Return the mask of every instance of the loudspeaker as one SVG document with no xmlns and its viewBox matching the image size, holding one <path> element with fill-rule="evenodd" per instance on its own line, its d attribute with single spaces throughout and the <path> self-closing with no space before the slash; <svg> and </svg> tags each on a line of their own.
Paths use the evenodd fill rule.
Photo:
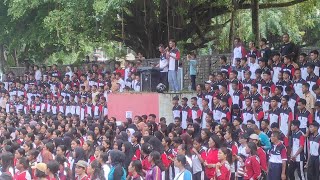
<svg viewBox="0 0 320 180">
<path fill-rule="evenodd" d="M 160 73 L 158 70 L 149 70 L 145 71 L 142 71 L 140 75 L 141 83 L 141 90 L 144 91 L 152 92 L 156 92 L 156 88 L 159 83 Z"/>
</svg>

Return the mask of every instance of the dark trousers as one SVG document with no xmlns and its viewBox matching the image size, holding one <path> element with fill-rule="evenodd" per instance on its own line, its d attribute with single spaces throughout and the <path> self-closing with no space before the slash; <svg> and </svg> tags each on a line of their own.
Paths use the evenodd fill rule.
<svg viewBox="0 0 320 180">
<path fill-rule="evenodd" d="M 307 167 L 307 179 L 310 180 L 319 180 L 319 157 L 317 156 L 310 156 L 310 157 Z"/>
<path fill-rule="evenodd" d="M 268 178 L 266 179 L 271 180 L 279 180 L 281 179 L 282 167 L 282 163 L 269 163 L 268 172 Z"/>
<path fill-rule="evenodd" d="M 169 86 L 168 83 L 168 72 L 160 72 L 160 75 L 159 82 L 165 85 L 166 87 L 166 91 L 167 91 Z"/>
<path fill-rule="evenodd" d="M 193 174 L 193 180 L 200 180 L 205 179 L 204 171 L 203 171 L 201 172 L 200 172 Z"/>
<path fill-rule="evenodd" d="M 191 89 L 195 91 L 196 89 L 196 75 L 190 75 L 191 79 Z"/>
<path fill-rule="evenodd" d="M 303 161 L 298 162 L 294 161 L 290 161 L 289 163 L 288 170 L 288 176 L 290 180 L 294 180 L 295 178 L 295 170 L 297 170 L 297 173 L 300 180 L 304 179 L 303 163 Z"/>
</svg>

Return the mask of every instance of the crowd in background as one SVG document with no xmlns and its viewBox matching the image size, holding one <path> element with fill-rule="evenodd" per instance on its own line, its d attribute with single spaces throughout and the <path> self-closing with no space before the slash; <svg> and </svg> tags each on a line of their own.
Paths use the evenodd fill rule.
<svg viewBox="0 0 320 180">
<path fill-rule="evenodd" d="M 108 106 L 117 106 L 108 102 L 108 94 L 130 90 L 139 91 L 140 76 L 136 73 L 140 63 L 126 62 L 124 70 L 117 62 L 114 72 L 109 72 L 99 65 L 86 66 L 82 69 L 67 67 L 65 72 L 59 71 L 56 65 L 40 68 L 36 65 L 26 71 L 24 76 L 18 77 L 11 72 L 0 85 L 0 114 L 1 172 L 0 179 L 13 179 L 22 180 L 37 179 L 116 180 L 132 179 L 161 180 L 202 180 L 259 179 L 280 180 L 296 178 L 314 180 L 319 179 L 319 160 L 320 144 L 319 125 L 320 121 L 319 52 L 313 49 L 310 54 L 298 53 L 295 45 L 289 41 L 289 37 L 286 33 L 283 37 L 284 43 L 279 52 L 274 53 L 266 46 L 267 40 L 261 38 L 260 49 L 256 49 L 253 41 L 249 45 L 249 49 L 245 48 L 239 38 L 235 39 L 234 57 L 229 64 L 225 56 L 220 57 L 221 68 L 219 72 L 210 74 L 207 81 L 193 86 L 198 94 L 190 99 L 174 97 L 172 101 L 172 119 L 168 120 L 153 114 L 144 115 L 128 118 L 121 123 L 114 117 L 108 117 Z M 175 74 L 180 55 L 175 46 L 175 42 L 171 39 L 168 51 L 162 44 L 159 49 L 162 54 L 160 62 L 169 58 L 169 72 L 171 63 L 174 67 L 168 78 L 172 90 L 179 91 L 175 86 Z M 187 59 L 195 61 L 195 54 L 190 54 Z M 196 72 L 191 72 L 192 77 L 194 84 Z M 191 62 L 193 67 L 197 62 Z"/>
</svg>

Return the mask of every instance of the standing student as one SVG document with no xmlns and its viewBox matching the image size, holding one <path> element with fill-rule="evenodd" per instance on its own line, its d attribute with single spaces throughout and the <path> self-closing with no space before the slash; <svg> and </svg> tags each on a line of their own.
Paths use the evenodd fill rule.
<svg viewBox="0 0 320 180">
<path fill-rule="evenodd" d="M 232 161 L 232 156 L 231 152 L 228 148 L 224 147 L 223 147 L 219 149 L 218 153 L 218 157 L 219 161 L 216 165 L 216 170 L 215 179 L 218 180 L 230 180 L 231 178 L 231 169 L 230 164 Z"/>
<path fill-rule="evenodd" d="M 231 178 L 234 179 L 235 175 L 236 163 L 235 161 L 237 157 L 238 151 L 238 146 L 236 142 L 233 140 L 235 139 L 233 135 L 233 130 L 229 129 L 227 129 L 224 136 L 225 140 L 225 141 L 227 148 L 231 150 L 231 158 L 232 162 L 229 162 L 231 174 Z"/>
<path fill-rule="evenodd" d="M 206 156 L 206 149 L 203 145 L 202 147 L 202 139 L 199 137 L 195 137 L 193 142 L 193 146 L 192 151 L 193 152 L 192 159 L 192 165 L 193 180 L 200 180 L 204 179 L 204 169 L 202 165 Z"/>
<path fill-rule="evenodd" d="M 97 160 L 95 160 L 91 162 L 88 167 L 87 170 L 88 175 L 90 175 L 90 180 L 105 180 L 104 171 L 103 171 L 101 163 Z"/>
<path fill-rule="evenodd" d="M 307 176 L 308 180 L 317 180 L 319 177 L 319 158 L 320 152 L 320 135 L 318 132 L 319 127 L 319 123 L 315 121 L 309 125 L 310 134 L 311 134 L 308 141 L 308 159 L 305 167 L 307 168 Z"/>
<path fill-rule="evenodd" d="M 143 180 L 143 176 L 142 167 L 141 161 L 137 160 L 133 161 L 132 161 L 129 166 L 128 169 L 130 171 L 128 171 L 131 175 L 132 173 L 132 176 L 128 178 L 130 179 L 128 180 Z"/>
<path fill-rule="evenodd" d="M 233 59 L 232 66 L 235 66 L 236 64 L 236 59 L 239 58 L 244 58 L 247 54 L 246 50 L 242 43 L 240 38 L 235 38 L 234 41 L 234 45 L 235 47 L 233 51 Z"/>
<path fill-rule="evenodd" d="M 268 174 L 268 178 L 266 179 L 275 180 L 286 180 L 286 176 L 287 156 L 287 151 L 285 146 L 280 140 L 280 132 L 274 131 L 271 136 L 271 141 L 273 144 L 273 145 L 270 151 L 269 163 Z"/>
<path fill-rule="evenodd" d="M 125 154 L 122 152 L 118 150 L 111 150 L 109 156 L 109 161 L 111 165 L 111 167 L 110 171 L 108 175 L 108 179 L 111 180 L 125 180 L 126 178 L 126 172 L 122 164 L 123 164 L 125 158 Z"/>
<path fill-rule="evenodd" d="M 181 115 L 182 125 L 181 125 L 183 129 L 186 129 L 187 128 L 187 124 L 188 124 L 187 120 L 192 117 L 192 116 L 191 112 L 192 113 L 191 109 L 188 105 L 188 98 L 184 97 L 183 97 L 181 101 L 181 107 L 182 105 L 181 111 Z"/>
<path fill-rule="evenodd" d="M 176 41 L 172 39 L 169 41 L 170 51 L 167 51 L 167 59 L 169 59 L 169 68 L 168 75 L 169 87 L 175 92 L 180 91 L 179 85 L 177 77 L 177 72 L 179 64 L 180 56 L 180 52 L 178 48 L 176 46 Z"/>
<path fill-rule="evenodd" d="M 261 169 L 261 176 L 265 179 L 266 179 L 267 169 L 268 171 L 267 162 L 267 156 L 265 150 L 262 149 L 259 145 L 259 136 L 256 134 L 251 134 L 250 137 L 250 142 L 252 142 L 256 144 L 257 148 L 257 155 L 259 158 L 260 165 Z"/>
<path fill-rule="evenodd" d="M 206 123 L 207 125 L 206 118 L 209 114 L 213 114 L 212 113 L 208 105 L 209 105 L 209 99 L 205 98 L 202 101 L 202 108 L 203 106 L 201 117 L 201 126 L 202 128 L 206 128 Z"/>
<path fill-rule="evenodd" d="M 300 121 L 300 127 L 299 127 L 302 132 L 307 134 L 307 125 L 308 123 L 312 123 L 313 120 L 312 115 L 306 108 L 306 100 L 304 99 L 300 99 L 298 102 L 298 112 L 296 114 L 296 118 L 294 118 Z"/>
<path fill-rule="evenodd" d="M 246 153 L 250 155 L 245 159 L 245 168 L 244 172 L 245 172 L 244 176 L 244 180 L 257 180 L 260 178 L 261 174 L 260 162 L 259 158 L 257 154 L 257 148 L 256 144 L 252 142 L 248 142 L 247 146 L 246 147 Z"/>
<path fill-rule="evenodd" d="M 76 177 L 75 175 L 75 180 L 89 180 L 89 178 L 86 173 L 87 163 L 86 161 L 82 160 L 78 161 L 75 165 L 76 165 L 75 169 Z"/>
<path fill-rule="evenodd" d="M 268 59 L 270 59 L 271 55 L 271 49 L 267 46 L 268 44 L 268 42 L 266 38 L 261 38 L 259 42 L 260 50 L 261 57 Z"/>
<path fill-rule="evenodd" d="M 14 175 L 14 179 L 17 180 L 31 180 L 31 176 L 28 170 L 29 164 L 27 163 L 29 163 L 27 159 L 25 157 L 21 157 L 21 158 L 17 160 L 16 167 L 16 169 L 19 171 Z"/>
<path fill-rule="evenodd" d="M 214 178 L 216 174 L 216 164 L 219 162 L 218 157 L 218 153 L 220 146 L 220 141 L 219 137 L 214 135 L 209 138 L 209 140 L 208 144 L 209 148 L 207 151 L 207 155 L 205 159 L 204 158 L 205 174 L 208 179 Z"/>
<path fill-rule="evenodd" d="M 200 108 L 197 103 L 197 97 L 192 97 L 191 100 L 191 106 L 192 104 L 191 111 L 191 116 L 193 120 L 194 123 L 195 121 L 195 119 L 200 118 L 201 118 L 201 113 L 202 113 Z"/>
<path fill-rule="evenodd" d="M 177 155 L 176 159 L 175 157 L 174 165 L 179 169 L 179 173 L 176 174 L 174 180 L 192 180 L 192 173 L 188 170 L 186 168 L 187 163 L 186 156 L 184 155 Z"/>
<path fill-rule="evenodd" d="M 303 167 L 304 157 L 304 153 L 305 137 L 303 132 L 299 129 L 300 123 L 301 122 L 297 120 L 293 120 L 291 124 L 291 128 L 292 134 L 290 138 L 291 138 L 290 143 L 291 152 L 290 159 L 289 163 L 288 170 L 289 179 L 291 180 L 295 179 L 295 171 L 297 168 L 298 175 L 300 179 L 305 179 L 304 176 Z"/>
<path fill-rule="evenodd" d="M 182 107 L 183 106 L 179 105 L 179 97 L 175 96 L 175 98 L 174 96 L 172 100 L 173 108 L 172 107 L 173 118 L 179 117 L 180 119 L 181 117 L 181 112 L 182 114 L 181 110 L 182 112 Z"/>
<path fill-rule="evenodd" d="M 35 169 L 35 175 L 34 179 L 41 180 L 47 180 L 47 176 L 46 173 L 47 169 L 47 165 L 44 163 L 40 163 L 36 164 L 37 165 L 30 167 L 33 169 Z"/>
<path fill-rule="evenodd" d="M 188 55 L 187 54 L 187 59 L 189 62 L 189 69 L 191 81 L 191 89 L 195 91 L 196 89 L 196 81 L 197 69 L 197 65 L 196 54 L 193 52 Z"/>
<path fill-rule="evenodd" d="M 160 83 L 163 83 L 166 87 L 167 90 L 168 88 L 168 68 L 169 64 L 166 54 L 165 49 L 163 44 L 160 44 L 159 47 L 160 57 L 160 61 L 158 65 L 155 67 L 159 67 L 160 69 Z"/>
<path fill-rule="evenodd" d="M 160 167 L 162 165 L 161 162 L 160 153 L 156 151 L 152 151 L 154 152 L 151 152 L 148 158 L 148 160 L 150 163 L 152 167 L 146 174 L 145 180 L 160 180 L 162 179 L 162 175 Z"/>
</svg>

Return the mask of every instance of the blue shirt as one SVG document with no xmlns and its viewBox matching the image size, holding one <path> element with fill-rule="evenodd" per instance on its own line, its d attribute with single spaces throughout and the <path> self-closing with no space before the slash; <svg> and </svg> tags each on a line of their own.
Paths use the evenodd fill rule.
<svg viewBox="0 0 320 180">
<path fill-rule="evenodd" d="M 271 143 L 269 138 L 264 132 L 260 132 L 259 137 L 259 138 L 261 142 L 262 146 L 264 146 L 264 150 L 266 150 L 266 151 L 270 149 L 271 149 Z"/>
<path fill-rule="evenodd" d="M 193 60 L 195 59 L 191 60 L 190 60 L 189 64 L 190 66 L 189 70 L 190 68 L 190 75 L 196 75 L 197 73 L 197 60 Z"/>
</svg>

